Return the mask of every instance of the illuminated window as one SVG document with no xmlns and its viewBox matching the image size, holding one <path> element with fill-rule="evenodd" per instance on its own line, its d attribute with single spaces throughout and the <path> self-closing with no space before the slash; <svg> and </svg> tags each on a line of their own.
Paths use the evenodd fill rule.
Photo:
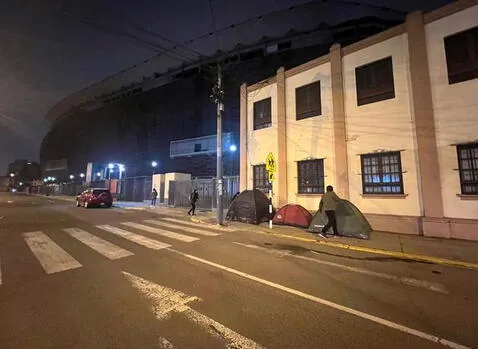
<svg viewBox="0 0 478 349">
<path fill-rule="evenodd" d="M 361 155 L 363 194 L 404 194 L 400 152 L 388 152 L 386 153 L 378 153 Z"/>
</svg>

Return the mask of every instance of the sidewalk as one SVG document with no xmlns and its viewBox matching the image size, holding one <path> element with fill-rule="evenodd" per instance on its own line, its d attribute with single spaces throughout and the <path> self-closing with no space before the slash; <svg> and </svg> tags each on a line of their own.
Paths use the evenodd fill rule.
<svg viewBox="0 0 478 349">
<path fill-rule="evenodd" d="M 478 270 L 478 242 L 461 240 L 433 238 L 413 235 L 379 232 L 372 232 L 369 240 L 346 238 L 329 239 L 325 240 L 317 238 L 316 234 L 310 233 L 303 229 L 287 226 L 274 225 L 270 230 L 267 223 L 258 226 L 235 222 L 225 222 L 225 226 L 231 229 L 251 232 L 304 242 L 315 243 L 335 248 L 389 256 L 395 258 L 422 261 L 437 264 L 463 267 Z M 187 208 L 175 208 L 164 206 L 150 207 L 147 202 L 134 202 L 114 201 L 114 207 L 126 209 L 140 210 L 162 215 L 180 217 L 199 224 L 216 225 L 216 211 L 197 210 L 197 215 L 192 217 L 187 215 Z M 51 196 L 47 198 L 60 200 L 75 201 L 74 197 Z"/>
</svg>

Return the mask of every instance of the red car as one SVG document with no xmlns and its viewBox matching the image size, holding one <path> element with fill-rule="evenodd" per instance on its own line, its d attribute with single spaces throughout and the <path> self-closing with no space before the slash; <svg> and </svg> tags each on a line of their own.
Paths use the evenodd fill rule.
<svg viewBox="0 0 478 349">
<path fill-rule="evenodd" d="M 78 207 L 83 206 L 87 208 L 94 206 L 101 207 L 111 207 L 113 203 L 113 198 L 110 190 L 102 188 L 91 188 L 77 195 L 76 200 L 76 206 Z"/>
</svg>

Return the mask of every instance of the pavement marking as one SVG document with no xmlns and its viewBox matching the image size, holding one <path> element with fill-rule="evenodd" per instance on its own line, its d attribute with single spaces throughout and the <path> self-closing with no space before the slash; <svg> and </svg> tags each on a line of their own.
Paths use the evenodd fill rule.
<svg viewBox="0 0 478 349">
<path fill-rule="evenodd" d="M 250 244 L 245 244 L 237 242 L 233 242 L 234 244 L 253 249 L 264 251 L 267 253 L 282 257 L 286 256 L 308 261 L 329 266 L 335 267 L 352 272 L 373 276 L 393 281 L 410 286 L 419 287 L 432 291 L 440 293 L 449 294 L 448 290 L 441 284 L 408 277 L 401 277 L 383 273 L 377 272 L 362 268 L 347 266 L 342 264 L 320 260 L 306 256 L 296 255 L 289 251 L 279 251 Z M 313 251 L 309 252 L 318 253 Z"/>
<path fill-rule="evenodd" d="M 194 301 L 200 300 L 199 298 L 190 296 L 180 291 L 159 285 L 124 271 L 122 273 L 143 296 L 151 302 L 152 310 L 158 320 L 164 320 L 168 318 L 172 312 L 179 312 L 191 321 L 201 327 L 209 333 L 226 342 L 226 348 L 233 349 L 264 349 L 266 348 L 234 331 L 220 323 L 189 307 L 187 304 Z"/>
<path fill-rule="evenodd" d="M 175 349 L 176 347 L 170 342 L 165 338 L 163 337 L 159 337 L 159 342 L 158 340 L 159 348 L 162 349 Z"/>
<path fill-rule="evenodd" d="M 24 239 L 28 246 L 44 269 L 47 274 L 55 273 L 81 267 L 82 265 L 45 234 L 39 230 L 35 232 L 23 233 Z"/>
<path fill-rule="evenodd" d="M 161 218 L 161 220 L 166 221 L 167 221 L 193 227 L 201 227 L 201 224 L 186 221 L 178 219 L 172 218 L 166 217 L 168 218 Z M 216 231 L 220 232 L 229 231 L 232 229 L 226 227 L 210 225 L 208 225 L 206 229 Z"/>
<path fill-rule="evenodd" d="M 221 235 L 221 234 L 208 231 L 195 228 L 183 227 L 180 226 L 176 224 L 171 224 L 164 222 L 160 221 L 150 220 L 149 223 L 154 223 L 152 224 L 160 225 L 164 227 L 169 228 L 181 230 L 187 232 L 205 236 L 217 236 Z M 202 228 L 205 229 L 209 229 L 207 228 Z"/>
<path fill-rule="evenodd" d="M 471 349 L 471 347 L 465 346 L 452 341 L 405 326 L 380 317 L 356 310 L 306 293 L 301 291 L 266 280 L 229 267 L 172 249 L 168 250 L 184 257 L 230 273 L 256 282 L 273 288 L 329 307 L 373 322 L 420 338 L 426 340 L 454 349 Z"/>
<path fill-rule="evenodd" d="M 474 263 L 429 256 L 398 252 L 385 250 L 346 244 L 335 242 L 331 242 L 309 238 L 298 237 L 279 233 L 267 232 L 269 231 L 255 230 L 254 233 L 265 235 L 269 235 L 306 242 L 311 242 L 327 246 L 355 251 L 389 256 L 401 259 L 413 260 L 448 266 L 461 267 L 471 269 L 478 270 L 478 263 Z"/>
<path fill-rule="evenodd" d="M 152 227 L 141 224 L 130 222 L 123 222 L 121 224 L 137 229 L 167 237 L 173 239 L 174 239 L 185 242 L 191 242 L 199 240 L 199 238 L 193 237 L 186 235 L 168 231 L 164 230 L 154 227 Z M 147 223 L 151 223 L 153 222 L 145 221 Z"/>
<path fill-rule="evenodd" d="M 133 233 L 119 228 L 108 225 L 97 225 L 96 227 L 102 230 L 112 233 L 116 235 L 124 238 L 135 243 L 154 250 L 159 250 L 171 247 L 172 246 L 143 236 L 138 234 Z"/>
<path fill-rule="evenodd" d="M 111 260 L 113 260 L 133 255 L 135 254 L 115 245 L 92 234 L 88 232 L 78 228 L 68 228 L 63 230 L 70 235 L 84 244 L 106 257 Z"/>
</svg>

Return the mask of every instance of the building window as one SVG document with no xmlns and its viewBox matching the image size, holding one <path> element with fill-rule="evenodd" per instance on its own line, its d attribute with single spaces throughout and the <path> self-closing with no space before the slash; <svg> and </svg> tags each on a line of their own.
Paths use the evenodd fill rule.
<svg viewBox="0 0 478 349">
<path fill-rule="evenodd" d="M 458 157 L 460 178 L 461 189 L 461 193 L 465 195 L 478 195 L 478 143 L 462 145 L 457 146 Z"/>
<path fill-rule="evenodd" d="M 298 194 L 320 194 L 324 193 L 324 164 L 323 159 L 315 159 L 317 160 L 298 161 Z"/>
<path fill-rule="evenodd" d="M 262 129 L 264 128 L 271 127 L 271 98 L 268 98 L 254 103 L 254 130 Z"/>
<path fill-rule="evenodd" d="M 478 78 L 478 27 L 474 27 L 474 28 L 449 36 L 444 39 L 449 84 L 452 84 Z"/>
<path fill-rule="evenodd" d="M 395 97 L 392 56 L 376 61 L 356 68 L 355 71 L 356 81 L 357 103 L 358 106 L 394 98 Z"/>
<path fill-rule="evenodd" d="M 321 115 L 321 102 L 320 85 L 320 81 L 319 81 L 300 87 L 296 88 L 296 120 L 301 120 L 307 118 L 316 116 Z"/>
<path fill-rule="evenodd" d="M 253 166 L 253 186 L 254 188 L 263 192 L 268 192 L 269 190 L 269 184 L 268 173 L 265 165 L 255 165 L 257 166 Z"/>
<path fill-rule="evenodd" d="M 403 181 L 401 163 L 401 157 L 400 152 L 388 152 L 386 153 L 378 153 L 363 155 L 361 157 L 363 194 L 403 194 Z"/>
</svg>

